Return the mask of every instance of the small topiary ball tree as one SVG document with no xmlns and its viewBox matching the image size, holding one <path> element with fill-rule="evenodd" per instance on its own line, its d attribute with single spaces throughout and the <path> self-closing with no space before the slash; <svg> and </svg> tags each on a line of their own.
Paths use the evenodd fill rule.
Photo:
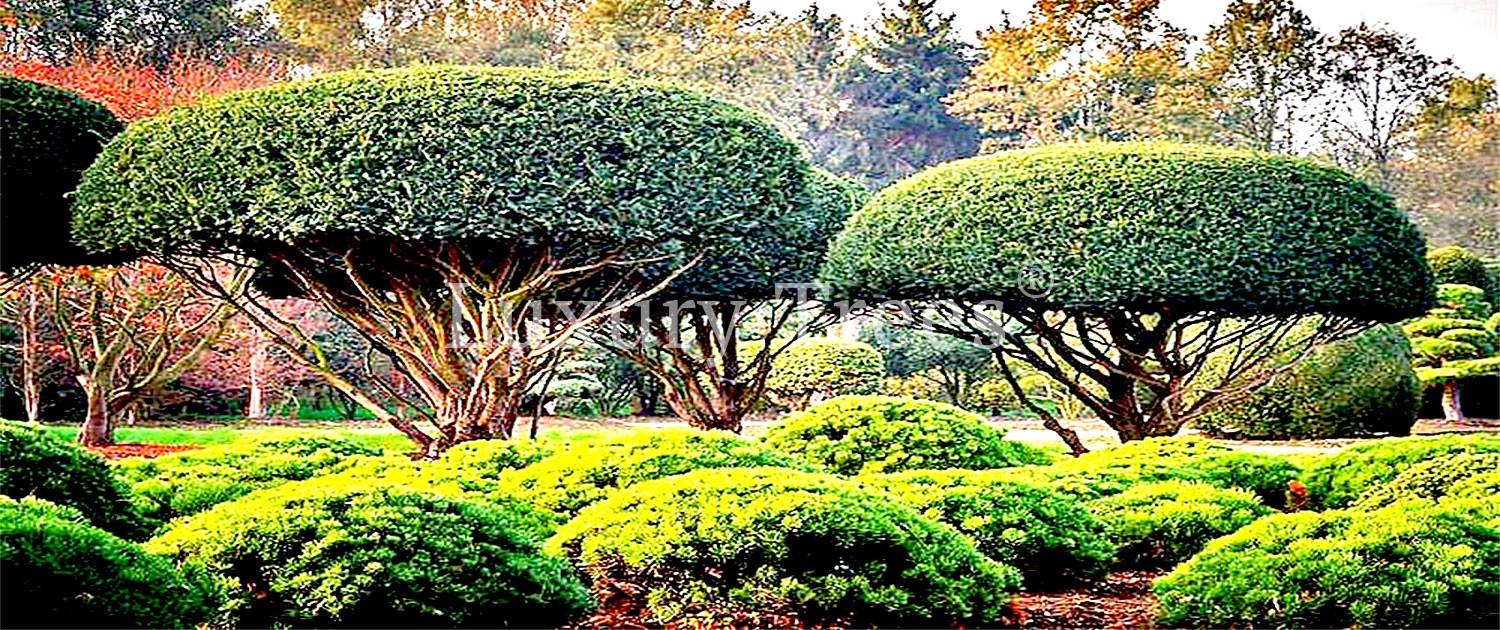
<svg viewBox="0 0 1500 630">
<path fill-rule="evenodd" d="M 625 79 L 521 69 L 426 67 L 346 72 L 229 95 L 140 122 L 110 144 L 79 188 L 74 237 L 89 248 L 239 256 L 262 264 L 262 287 L 315 298 L 361 332 L 390 359 L 417 396 L 405 402 L 433 424 L 435 436 L 403 420 L 316 360 L 322 374 L 377 416 L 396 425 L 434 457 L 455 442 L 512 434 L 523 396 L 554 364 L 558 350 L 576 331 L 614 315 L 666 285 L 698 259 L 748 244 L 767 222 L 805 209 L 809 171 L 797 148 L 767 122 L 739 108 L 679 89 Z M 273 337 L 299 356 L 316 355 L 305 336 L 278 334 Z M 246 309 L 275 332 L 284 333 L 264 310 Z M 588 286 L 588 301 L 556 300 Z"/>
<path fill-rule="evenodd" d="M 0 144 L 0 186 L 4 191 L 4 203 L 0 210 L 0 223 L 9 227 L 0 232 L 0 271 L 9 272 L 39 264 L 80 264 L 94 262 L 68 240 L 70 195 L 78 185 L 83 172 L 94 160 L 106 142 L 124 128 L 123 124 L 101 105 L 62 89 L 12 77 L 0 77 L 0 119 L 4 120 L 3 140 Z"/>
<path fill-rule="evenodd" d="M 1155 143 L 1120 143 L 1062 146 L 1006 152 L 939 165 L 878 192 L 834 240 L 822 276 L 838 295 L 869 300 L 937 301 L 923 318 L 932 328 L 983 343 L 1039 371 L 1065 387 L 1125 440 L 1172 434 L 1195 415 L 1270 378 L 1272 357 L 1285 356 L 1289 334 L 1308 315 L 1322 318 L 1294 339 L 1304 348 L 1345 337 L 1376 321 L 1394 321 L 1420 313 L 1429 305 L 1432 286 L 1420 234 L 1386 196 L 1344 172 L 1299 159 L 1219 148 Z M 1083 444 L 1041 408 L 1032 408 L 1079 453 Z"/>
<path fill-rule="evenodd" d="M 857 395 L 872 394 L 880 390 L 885 371 L 883 357 L 870 344 L 833 337 L 810 337 L 791 342 L 773 358 L 766 383 L 766 391 L 772 400 L 781 406 L 794 410 L 806 408 L 809 404 L 843 395 Z"/>
<path fill-rule="evenodd" d="M 1445 419 L 1455 422 L 1464 418 L 1459 392 L 1460 381 L 1477 376 L 1500 376 L 1500 335 L 1486 328 L 1485 320 L 1491 316 L 1489 304 L 1482 299 L 1483 292 L 1473 286 L 1444 284 L 1439 286 L 1438 295 L 1439 306 L 1429 311 L 1426 317 L 1410 321 L 1403 325 L 1403 329 L 1410 338 L 1413 351 L 1413 363 L 1418 377 L 1425 386 L 1442 388 L 1442 406 Z"/>
</svg>

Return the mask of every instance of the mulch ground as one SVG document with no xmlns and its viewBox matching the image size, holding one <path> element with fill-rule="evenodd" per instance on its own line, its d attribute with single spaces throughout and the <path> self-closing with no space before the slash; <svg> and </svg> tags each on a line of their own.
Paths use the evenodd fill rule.
<svg viewBox="0 0 1500 630">
<path fill-rule="evenodd" d="M 1156 601 L 1151 591 L 1152 583 L 1162 572 L 1126 571 L 1111 574 L 1105 581 L 1085 587 L 1061 592 L 1023 593 L 1013 599 L 1011 605 L 1020 621 L 1020 627 L 1027 629 L 1066 629 L 1079 628 L 1102 629 L 1136 629 L 1153 627 Z"/>
<path fill-rule="evenodd" d="M 126 443 L 103 446 L 85 447 L 89 450 L 111 460 L 129 457 L 138 457 L 153 458 L 173 453 L 199 449 L 203 447 L 195 445 Z"/>
</svg>

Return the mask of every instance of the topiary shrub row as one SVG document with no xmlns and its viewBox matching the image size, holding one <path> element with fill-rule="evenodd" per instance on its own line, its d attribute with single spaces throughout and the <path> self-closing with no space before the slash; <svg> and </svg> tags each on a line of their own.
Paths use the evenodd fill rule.
<svg viewBox="0 0 1500 630">
<path fill-rule="evenodd" d="M 645 615 L 651 624 L 691 620 L 711 625 L 767 615 L 791 616 L 800 624 L 864 626 L 968 626 L 991 623 L 1005 615 L 1007 599 L 1021 581 L 1017 571 L 984 557 L 956 531 L 926 519 L 898 501 L 836 477 L 777 468 L 704 470 L 637 484 L 583 510 L 547 543 L 547 549 L 570 556 L 601 594 L 618 585 L 644 589 Z"/>
<path fill-rule="evenodd" d="M 0 494 L 14 498 L 33 497 L 76 509 L 94 526 L 127 539 L 139 540 L 149 536 L 150 524 L 133 508 L 128 490 L 114 476 L 105 460 L 64 439 L 47 433 L 40 426 L 0 420 Z"/>
<path fill-rule="evenodd" d="M 816 405 L 805 411 L 789 414 L 771 427 L 761 439 L 767 446 L 839 474 L 849 475 L 894 472 L 922 469 L 985 469 L 1050 463 L 1050 456 L 1023 443 L 1004 440 L 1004 431 L 988 424 L 986 418 L 944 403 L 879 396 L 845 396 Z"/>
</svg>

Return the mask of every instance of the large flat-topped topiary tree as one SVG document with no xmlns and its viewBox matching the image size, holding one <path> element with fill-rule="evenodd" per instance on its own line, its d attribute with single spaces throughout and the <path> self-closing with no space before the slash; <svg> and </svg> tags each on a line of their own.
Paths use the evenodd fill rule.
<svg viewBox="0 0 1500 630">
<path fill-rule="evenodd" d="M 809 172 L 797 149 L 769 124 L 739 108 L 675 88 L 621 79 L 516 69 L 431 67 L 397 70 L 347 72 L 236 94 L 139 123 L 109 145 L 80 188 L 74 237 L 97 249 L 142 249 L 173 254 L 234 254 L 258 260 L 273 281 L 260 283 L 316 298 L 363 333 L 390 357 L 418 395 L 408 402 L 432 420 L 436 437 L 400 420 L 366 395 L 360 402 L 399 427 L 434 455 L 456 441 L 511 434 L 523 394 L 545 373 L 560 345 L 576 330 L 610 315 L 666 285 L 698 258 L 741 246 L 763 226 L 810 203 L 805 188 Z M 583 292 L 594 302 L 560 305 L 551 298 Z"/>
<path fill-rule="evenodd" d="M 1001 355 L 1029 364 L 1063 385 L 1127 440 L 1175 433 L 1186 420 L 1248 391 L 1274 373 L 1268 363 L 1294 346 L 1307 347 L 1354 333 L 1367 321 L 1394 321 L 1424 311 L 1433 288 L 1420 235 L 1385 195 L 1342 172 L 1299 159 L 1215 148 L 1167 144 L 1122 143 L 1062 146 L 1002 153 L 939 165 L 881 191 L 852 218 L 832 246 L 822 277 L 840 294 L 859 298 L 943 301 L 930 309 L 930 323 L 948 332 L 993 344 Z M 1065 428 L 1043 415 L 1078 451 L 1083 449 Z"/>
</svg>

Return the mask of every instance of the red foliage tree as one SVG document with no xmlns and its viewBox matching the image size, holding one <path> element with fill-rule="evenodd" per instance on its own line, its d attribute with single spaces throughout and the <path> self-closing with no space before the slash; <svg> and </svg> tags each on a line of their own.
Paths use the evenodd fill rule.
<svg viewBox="0 0 1500 630">
<path fill-rule="evenodd" d="M 165 66 L 152 64 L 137 56 L 107 51 L 91 54 L 79 54 L 65 64 L 53 65 L 34 60 L 0 58 L 0 72 L 69 90 L 102 104 L 118 117 L 127 122 L 158 114 L 172 107 L 194 103 L 202 99 L 279 82 L 288 78 L 289 66 L 273 57 L 233 58 L 218 63 L 188 54 L 175 55 Z"/>
</svg>

